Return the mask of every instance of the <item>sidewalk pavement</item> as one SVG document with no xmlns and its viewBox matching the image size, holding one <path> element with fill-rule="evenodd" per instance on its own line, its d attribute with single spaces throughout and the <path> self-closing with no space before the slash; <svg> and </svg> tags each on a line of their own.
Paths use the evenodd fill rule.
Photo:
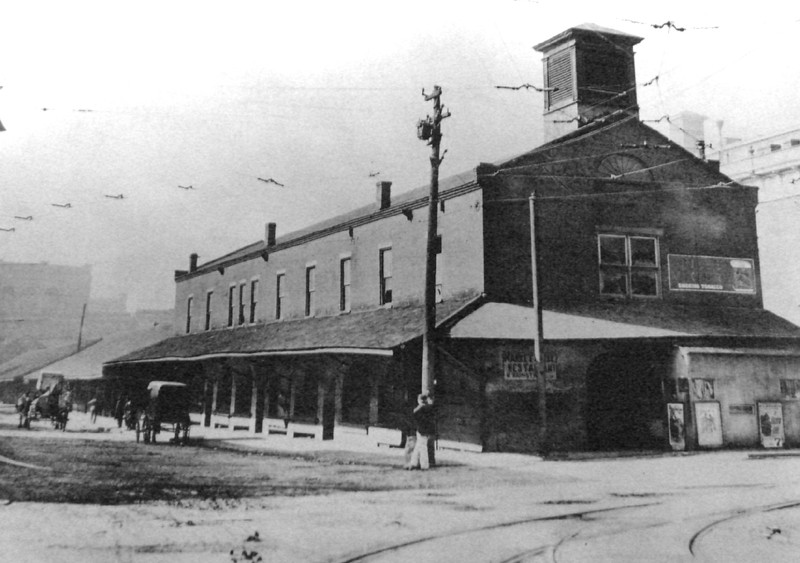
<svg viewBox="0 0 800 563">
<path fill-rule="evenodd" d="M 234 430 L 191 425 L 190 440 L 219 441 L 243 448 L 301 454 L 322 451 L 334 451 L 396 456 L 399 467 L 404 461 L 404 448 L 380 446 L 365 436 L 345 436 L 332 440 L 319 440 L 311 438 L 293 438 L 280 434 L 253 434 L 246 430 Z M 534 467 L 543 460 L 540 456 L 508 453 L 481 453 L 442 449 L 438 449 L 436 455 L 441 463 L 524 470 Z M 72 411 L 67 426 L 67 434 L 71 437 L 84 437 L 88 439 L 135 441 L 135 431 L 117 427 L 116 419 L 98 415 L 96 423 L 92 423 L 88 413 Z M 50 425 L 49 421 L 42 420 L 33 422 L 33 429 L 39 432 L 62 434 Z M 168 441 L 168 434 L 161 435 L 159 441 Z"/>
<path fill-rule="evenodd" d="M 280 434 L 253 434 L 246 430 L 231 430 L 227 428 L 212 428 L 194 424 L 191 428 L 190 439 L 225 442 L 240 448 L 298 454 L 323 451 L 336 451 L 397 457 L 398 467 L 404 463 L 404 448 L 380 446 L 366 437 L 347 435 L 331 440 L 319 440 L 311 438 L 293 438 Z M 593 461 L 632 458 L 683 457 L 715 452 L 626 451 L 622 452 L 558 452 L 547 458 L 531 454 L 486 452 L 482 453 L 444 449 L 438 449 L 437 460 L 443 464 L 450 464 L 523 471 L 541 469 L 540 464 L 545 461 Z M 135 432 L 123 428 L 118 428 L 116 420 L 110 417 L 98 417 L 96 423 L 91 422 L 89 414 L 72 411 L 67 427 L 67 433 L 72 437 L 84 437 L 88 439 L 135 441 Z M 715 453 L 724 453 L 756 459 L 791 457 L 800 457 L 800 450 L 764 450 L 750 451 L 722 450 Z M 38 421 L 34 423 L 35 430 L 62 434 L 51 427 L 49 421 Z M 165 441 L 169 438 L 165 433 L 160 441 Z"/>
</svg>

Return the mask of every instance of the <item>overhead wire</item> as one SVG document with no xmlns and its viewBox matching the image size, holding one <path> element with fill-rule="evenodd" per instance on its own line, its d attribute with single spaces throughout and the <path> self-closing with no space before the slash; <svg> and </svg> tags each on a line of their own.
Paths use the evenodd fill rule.
<svg viewBox="0 0 800 563">
<path fill-rule="evenodd" d="M 269 87 L 262 87 L 266 90 L 289 91 L 339 91 L 343 92 L 358 91 L 395 91 L 399 88 L 391 87 L 369 87 L 333 86 L 327 85 L 322 87 L 306 86 L 291 86 Z M 125 113 L 135 115 L 139 115 L 138 111 L 133 109 L 123 110 L 118 109 L 114 110 L 97 110 L 77 109 L 73 111 L 88 112 Z M 640 85 L 648 86 L 655 82 L 659 90 L 659 95 L 663 98 L 663 92 L 661 89 L 659 78 L 662 74 L 661 70 L 655 78 Z M 223 112 L 217 112 L 214 114 L 240 116 L 248 118 L 254 115 L 249 112 L 234 112 L 227 111 Z M 320 106 L 314 109 L 337 111 L 344 111 L 349 108 L 337 106 Z M 454 90 L 461 91 L 485 91 L 488 89 L 479 87 L 473 88 L 453 87 Z M 265 114 L 271 116 L 290 119 L 293 116 L 276 114 Z M 510 58 L 516 67 L 519 74 L 519 68 L 513 58 Z M 503 39 L 503 43 L 507 51 L 509 51 L 508 46 Z M 635 89 L 636 85 L 625 91 L 629 93 L 631 89 Z M 148 110 L 150 115 L 159 113 Z M 684 130 L 687 135 L 694 137 L 691 133 Z M 90 202 L 79 202 L 82 206 Z M 601 102 L 595 105 L 598 106 L 608 102 Z M 745 56 L 757 49 L 754 49 L 742 56 Z M 555 163 L 541 163 L 542 166 Z M 617 46 L 614 45 L 616 49 L 623 50 Z M 47 111 L 55 111 L 51 107 Z M 666 165 L 670 163 L 665 163 L 657 166 Z M 663 55 L 662 57 L 662 71 L 663 69 Z M 484 67 L 484 71 L 489 72 Z M 163 113 L 167 114 L 167 109 Z M 93 205 L 100 203 L 94 202 Z M 669 33 L 669 25 L 667 30 Z M 231 198 L 237 196 L 230 196 Z"/>
</svg>

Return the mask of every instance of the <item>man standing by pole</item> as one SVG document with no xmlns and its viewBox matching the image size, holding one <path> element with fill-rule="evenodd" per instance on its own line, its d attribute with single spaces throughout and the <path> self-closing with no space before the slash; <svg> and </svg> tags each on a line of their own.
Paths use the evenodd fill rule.
<svg viewBox="0 0 800 563">
<path fill-rule="evenodd" d="M 435 370 L 436 286 L 436 247 L 438 231 L 438 185 L 439 167 L 445 154 L 440 155 L 441 131 L 441 121 L 451 114 L 444 114 L 441 102 L 442 89 L 435 85 L 431 94 L 422 93 L 426 101 L 434 101 L 434 115 L 418 122 L 418 138 L 427 141 L 432 149 L 430 158 L 431 168 L 426 249 L 426 261 L 424 295 L 424 310 L 425 320 L 423 336 L 422 361 L 421 394 L 431 398 L 434 394 Z M 434 440 L 429 440 L 428 448 L 431 465 L 435 465 L 434 452 Z"/>
</svg>

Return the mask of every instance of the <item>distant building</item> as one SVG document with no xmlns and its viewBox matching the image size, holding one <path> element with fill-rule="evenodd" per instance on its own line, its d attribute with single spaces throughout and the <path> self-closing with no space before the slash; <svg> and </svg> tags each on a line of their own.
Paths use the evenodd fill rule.
<svg viewBox="0 0 800 563">
<path fill-rule="evenodd" d="M 68 266 L 43 263 L 15 263 L 0 261 L 0 347 L 5 341 L 33 338 L 40 342 L 74 339 L 77 343 L 84 306 L 88 303 L 91 286 L 91 266 Z"/>
<path fill-rule="evenodd" d="M 756 218 L 757 190 L 737 183 L 639 120 L 632 50 L 640 38 L 588 24 L 572 28 L 536 46 L 544 55 L 546 143 L 520 156 L 442 180 L 438 205 L 436 382 L 435 388 L 440 446 L 507 451 L 601 448 L 684 448 L 800 444 L 800 328 L 763 309 Z M 428 187 L 394 196 L 389 182 L 379 182 L 375 204 L 280 237 L 270 222 L 262 240 L 202 263 L 192 254 L 188 270 L 176 271 L 175 334 L 171 338 L 105 363 L 104 374 L 131 394 L 140 393 L 149 379 L 179 379 L 192 385 L 206 424 L 248 425 L 255 433 L 277 431 L 326 439 L 359 434 L 390 442 L 405 429 L 420 386 Z M 540 381 L 533 353 L 543 325 Z M 541 398 L 546 407 L 546 436 L 540 434 Z M 542 310 L 531 306 L 536 290 Z"/>
<path fill-rule="evenodd" d="M 800 127 L 775 134 L 723 145 L 716 156 L 720 161 L 721 170 L 740 183 L 759 187 L 759 206 L 757 212 L 765 307 L 796 323 L 800 323 L 800 231 L 797 227 L 797 218 L 800 211 Z"/>
</svg>

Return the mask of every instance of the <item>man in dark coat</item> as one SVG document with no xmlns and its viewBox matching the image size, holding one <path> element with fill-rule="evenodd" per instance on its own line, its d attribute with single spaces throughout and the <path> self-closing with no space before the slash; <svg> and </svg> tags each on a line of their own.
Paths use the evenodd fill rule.
<svg viewBox="0 0 800 563">
<path fill-rule="evenodd" d="M 410 462 L 404 467 L 411 470 L 418 469 L 426 470 L 435 463 L 433 452 L 433 441 L 436 431 L 436 423 L 433 402 L 429 395 L 423 393 L 418 396 L 418 406 L 414 409 L 413 414 L 414 421 L 416 426 L 417 436 L 416 444 L 412 453 Z"/>
<path fill-rule="evenodd" d="M 115 407 L 114 416 L 117 422 L 119 428 L 121 428 L 124 416 L 125 408 L 125 400 L 123 397 L 119 397 L 118 401 L 116 403 Z"/>
</svg>

